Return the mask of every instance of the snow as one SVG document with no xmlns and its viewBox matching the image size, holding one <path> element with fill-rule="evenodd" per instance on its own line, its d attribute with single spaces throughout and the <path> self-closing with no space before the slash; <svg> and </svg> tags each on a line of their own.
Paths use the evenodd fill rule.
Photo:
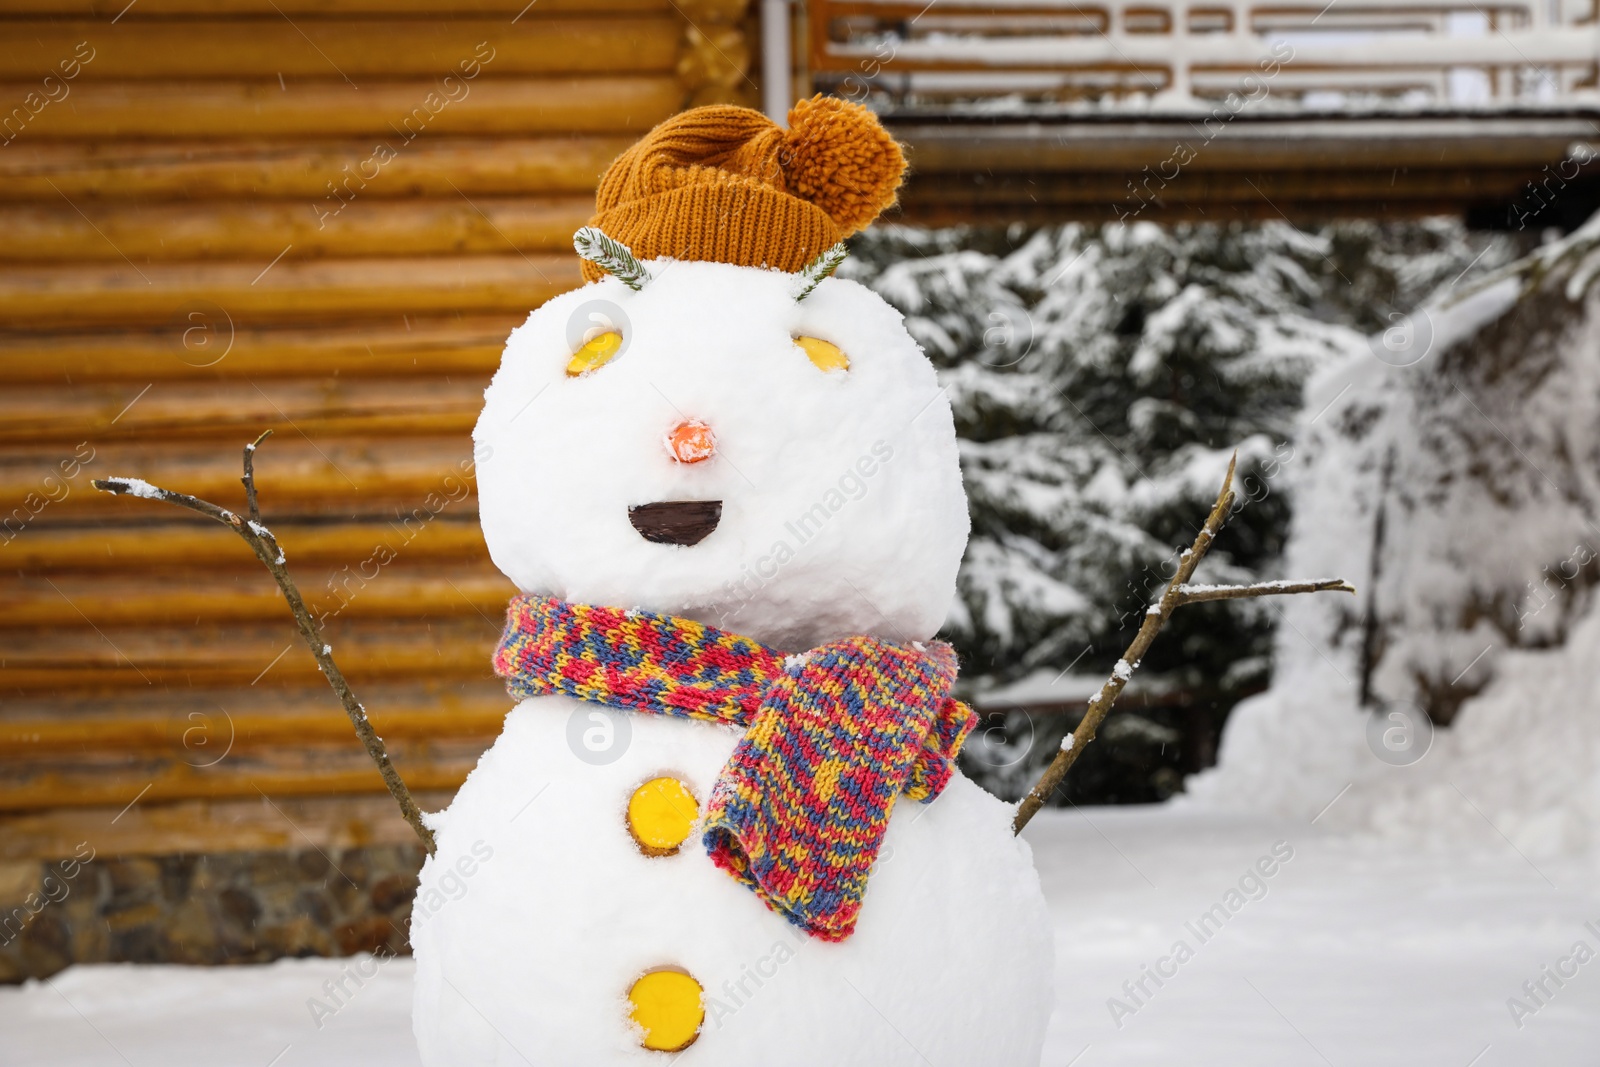
<svg viewBox="0 0 1600 1067">
<path fill-rule="evenodd" d="M 1600 902 L 1592 868 L 1568 857 L 1538 863 L 1556 889 L 1502 842 L 1481 848 L 1422 849 L 1325 831 L 1323 825 L 1177 810 L 1167 806 L 1039 812 L 1027 830 L 1048 898 L 1056 945 L 1055 1011 L 1041 1063 L 1050 1066 L 1125 1067 L 1167 1062 L 1244 1067 L 1412 1067 L 1425 1063 L 1480 1067 L 1569 1067 L 1590 1062 L 1600 1030 L 1600 972 L 1591 960 L 1517 1027 L 1506 1002 L 1583 942 L 1599 948 Z M 216 1067 L 415 1067 L 420 1063 L 410 1032 L 411 959 L 352 958 L 221 968 L 119 965 L 80 966 L 43 983 L 0 989 L 0 1065 Z M 1117 1025 L 1107 1004 L 1113 997 L 1134 1006 L 1123 987 L 1157 966 L 1181 938 L 1194 952 Z M 1202 945 L 1187 927 L 1232 891 L 1248 900 Z M 325 983 L 342 980 L 352 996 L 317 1028 L 308 1001 L 329 1001 Z M 1294 850 L 1258 888 L 1246 877 L 1279 841 Z M 968 1067 L 926 1044 L 922 1049 L 936 1067 Z M 358 986 L 346 973 L 377 970 Z M 874 1015 L 852 1024 L 884 1027 Z"/>
<path fill-rule="evenodd" d="M 1505 1001 L 1581 938 L 1600 946 L 1583 924 L 1600 916 L 1592 866 L 1574 859 L 1539 864 L 1553 886 L 1503 842 L 1477 847 L 1427 849 L 1325 831 L 1319 823 L 1189 811 L 1168 807 L 1042 811 L 1027 830 L 1050 901 L 1057 937 L 1057 1006 L 1043 1062 L 1060 1067 L 1083 1053 L 1076 1067 L 1135 1067 L 1164 1062 L 1245 1067 L 1450 1064 L 1479 1067 L 1562 1067 L 1591 1062 L 1600 1027 L 1600 972 L 1583 971 L 1518 1030 Z M 1123 987 L 1170 953 L 1182 939 L 1195 954 L 1136 1006 Z M 1231 912 L 1203 945 L 1189 927 L 1221 902 Z M 1280 841 L 1294 852 L 1270 877 L 1246 878 Z M 1138 1010 L 1115 1023 L 1108 1001 L 1115 997 Z"/>
<path fill-rule="evenodd" d="M 1331 582 L 1339 579 L 1327 578 L 1311 578 L 1307 579 L 1284 579 L 1250 583 L 1250 588 L 1266 591 L 1284 591 L 1306 583 Z M 1189 594 L 1209 594 L 1239 588 L 1235 585 L 1225 584 L 1221 585 L 1190 583 L 1180 587 L 1181 592 Z"/>
<path fill-rule="evenodd" d="M 969 525 L 952 409 L 933 368 L 893 307 L 860 283 L 830 277 L 798 303 L 791 274 L 716 263 L 652 261 L 652 276 L 635 292 L 610 277 L 547 302 L 511 335 L 474 434 L 481 523 L 493 562 L 522 590 L 582 603 L 631 606 L 704 621 L 793 654 L 858 633 L 909 644 L 934 637 L 952 604 Z M 411 934 L 416 957 L 414 1028 L 423 1063 L 439 1067 L 503 1065 L 535 1048 L 548 1063 L 660 1063 L 625 1022 L 625 992 L 644 972 L 683 968 L 706 990 L 706 1037 L 680 1058 L 686 1067 L 754 1063 L 876 1066 L 911 1062 L 906 1030 L 960 1062 L 1025 1067 L 1037 1062 L 1050 1011 L 1048 916 L 1027 845 L 1011 833 L 1012 809 L 958 773 L 933 804 L 897 803 L 853 935 L 840 945 L 810 939 L 772 914 L 750 890 L 711 863 L 696 839 L 671 856 L 643 856 L 624 823 L 629 796 L 641 782 L 669 773 L 703 804 L 737 741 L 737 731 L 668 717 L 611 713 L 594 704 L 554 696 L 520 704 L 436 825 L 438 850 L 423 867 Z M 646 541 L 630 520 L 631 508 L 668 501 L 718 501 L 721 519 L 710 534 L 691 546 Z M 623 338 L 611 360 L 576 378 L 564 372 L 586 330 L 601 318 Z M 700 421 L 717 445 L 703 456 L 675 455 L 666 436 L 686 421 Z M 824 374 L 795 342 L 814 337 L 843 349 L 849 369 Z M 1057 612 L 1086 606 L 1069 588 L 1047 585 L 1036 596 Z"/>
<path fill-rule="evenodd" d="M 137 478 L 121 476 L 106 478 L 106 482 L 119 486 L 123 494 L 140 498 L 152 500 L 157 500 L 161 499 L 162 490 L 146 481 Z"/>
<path fill-rule="evenodd" d="M 792 298 L 794 275 L 711 262 L 662 263 L 638 293 L 609 277 L 546 302 L 512 333 L 475 432 L 481 522 L 493 562 L 520 588 L 580 602 L 632 606 L 684 615 L 796 652 L 859 632 L 900 641 L 932 638 L 948 612 L 969 526 L 951 410 L 934 373 L 895 311 L 869 289 L 841 278 L 824 279 L 802 304 Z M 629 507 L 672 500 L 721 500 L 718 528 L 693 547 L 646 542 L 629 523 Z M 625 342 L 612 361 L 577 379 L 563 374 L 584 325 L 599 316 L 620 328 Z M 688 418 L 700 420 L 716 435 L 716 455 L 695 464 L 677 463 L 662 443 L 663 435 Z M 824 374 L 795 343 L 802 335 L 837 344 L 851 361 L 847 371 Z"/>
<path fill-rule="evenodd" d="M 707 991 L 703 1038 L 678 1061 L 685 1067 L 753 1064 L 885 1067 L 920 1063 L 899 1032 L 961 1064 L 1024 1067 L 1037 1063 L 1050 1011 L 1052 957 L 1048 915 L 1027 842 L 1012 836 L 1013 810 L 958 773 L 933 803 L 898 802 L 869 882 L 856 932 L 838 945 L 811 939 L 770 912 L 749 890 L 712 864 L 695 838 L 672 857 L 644 857 L 628 834 L 623 812 L 638 783 L 669 772 L 703 803 L 740 735 L 702 722 L 618 712 L 614 723 L 595 705 L 557 696 L 525 701 L 508 715 L 504 731 L 464 784 L 438 827 L 438 852 L 424 865 L 411 934 L 416 957 L 415 1030 L 424 1063 L 455 1067 L 516 1063 L 519 1054 L 558 1064 L 659 1063 L 621 1022 L 623 993 L 641 973 L 665 966 L 686 969 Z M 741 986 L 750 971 L 766 982 Z"/>
<path fill-rule="evenodd" d="M 1122 628 L 1137 621 L 1175 572 L 1176 544 L 1192 542 L 1194 517 L 1210 510 L 1235 447 L 1240 448 L 1240 508 L 1228 538 L 1211 552 L 1196 581 L 1241 583 L 1276 577 L 1284 468 L 1294 460 L 1288 441 L 1305 379 L 1316 370 L 1369 347 L 1363 332 L 1317 316 L 1340 318 L 1349 287 L 1332 262 L 1367 261 L 1401 242 L 1387 231 L 1371 234 L 1351 224 L 1312 235 L 1280 223 L 1243 227 L 1072 224 L 1000 235 L 989 231 L 874 229 L 860 236 L 841 272 L 870 286 L 905 313 L 907 328 L 933 359 L 954 409 L 974 529 L 944 633 L 960 647 L 968 676 L 1009 683 L 1032 668 L 1063 668 L 1091 646 L 1094 666 L 1110 669 Z M 1179 618 L 1177 641 L 1199 640 L 1195 658 L 1260 658 L 1270 648 L 1271 608 L 1236 600 L 1204 611 L 1233 619 L 1249 637 L 1228 650 Z M 1454 229 L 1417 224 L 1406 245 L 1447 246 L 1432 267 L 1449 281 L 1481 254 Z M 1411 260 L 1383 263 L 1383 300 L 1416 287 L 1387 282 Z"/>
<path fill-rule="evenodd" d="M 1074 703 L 1085 703 L 1099 691 L 1106 681 L 1106 674 L 1074 673 L 1046 669 L 1034 671 L 1007 685 L 981 690 L 975 694 L 971 703 L 984 712 Z M 1170 690 L 1170 683 L 1159 679 L 1146 679 L 1134 674 L 1123 689 L 1123 695 L 1129 698 L 1159 696 Z"/>
<path fill-rule="evenodd" d="M 1321 822 L 1419 842 L 1510 843 L 1536 861 L 1600 847 L 1600 658 L 1600 609 L 1592 595 L 1600 503 L 1600 371 L 1592 355 L 1600 341 L 1600 292 L 1573 284 L 1600 243 L 1600 219 L 1478 282 L 1445 291 L 1419 313 L 1432 326 L 1432 345 L 1404 362 L 1359 355 L 1328 369 L 1309 386 L 1295 490 L 1299 502 L 1284 568 L 1289 573 L 1338 573 L 1360 589 L 1357 596 L 1284 599 L 1273 688 L 1235 708 L 1223 738 L 1219 767 L 1190 782 L 1190 803 L 1310 815 L 1342 788 L 1350 791 Z M 1390 729 L 1408 730 L 1426 714 L 1442 720 L 1415 752 L 1385 751 Z M 1378 655 L 1363 660 L 1364 624 L 1371 611 Z M 1363 671 L 1373 699 L 1361 706 Z"/>
<path fill-rule="evenodd" d="M 1074 747 L 1076 739 L 1074 733 L 1068 733 L 1063 738 L 1060 744 L 1060 751 L 1069 751 Z"/>
</svg>

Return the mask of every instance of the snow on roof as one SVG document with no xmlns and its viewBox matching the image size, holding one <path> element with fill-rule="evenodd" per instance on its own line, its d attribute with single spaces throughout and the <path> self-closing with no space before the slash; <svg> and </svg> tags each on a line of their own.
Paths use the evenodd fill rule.
<svg viewBox="0 0 1600 1067">
<path fill-rule="evenodd" d="M 1035 671 L 1014 682 L 977 694 L 972 702 L 977 709 L 985 711 L 1032 706 L 1087 703 L 1107 681 L 1107 674 L 1063 672 L 1053 668 L 1044 668 Z M 1144 679 L 1136 676 L 1128 682 L 1123 691 L 1128 696 L 1163 696 L 1175 691 L 1177 687 L 1160 678 Z"/>
</svg>

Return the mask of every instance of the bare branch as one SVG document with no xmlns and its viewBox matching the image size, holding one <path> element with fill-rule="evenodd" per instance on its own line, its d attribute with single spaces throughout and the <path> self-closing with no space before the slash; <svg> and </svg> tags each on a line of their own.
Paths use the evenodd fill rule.
<svg viewBox="0 0 1600 1067">
<path fill-rule="evenodd" d="M 102 491 L 164 502 L 196 512 L 225 525 L 241 536 L 275 579 L 293 615 L 300 634 L 344 708 L 356 732 L 409 825 L 424 844 L 430 856 L 437 850 L 432 832 L 423 821 L 422 813 L 390 760 L 383 740 L 375 733 L 364 710 L 334 660 L 331 647 L 323 639 L 322 631 L 285 567 L 285 557 L 273 533 L 259 522 L 253 467 L 254 450 L 271 433 L 270 429 L 244 450 L 244 483 L 250 515 L 248 522 L 231 511 L 204 500 L 151 485 L 139 479 L 120 477 L 93 480 L 93 485 Z"/>
<path fill-rule="evenodd" d="M 246 492 L 248 512 L 251 519 L 259 521 L 260 517 L 256 487 L 254 480 L 253 461 L 255 452 L 262 442 L 274 432 L 269 428 L 262 432 L 254 442 L 248 444 L 244 447 L 243 462 L 243 476 L 241 480 Z"/>
<path fill-rule="evenodd" d="M 1083 750 L 1094 740 L 1096 731 L 1147 652 L 1163 625 L 1182 604 L 1226 599 L 1329 590 L 1355 590 L 1341 579 L 1263 583 L 1249 586 L 1191 586 L 1187 584 L 1231 511 L 1235 496 L 1232 487 L 1238 453 L 1233 454 L 1216 502 L 1191 547 L 1182 553 L 1176 573 L 1146 614 L 1136 635 L 1106 681 L 1088 703 L 1084 716 L 1037 782 L 1020 803 L 1013 822 L 1013 831 L 1019 834 L 1054 791 Z"/>
<path fill-rule="evenodd" d="M 1178 606 L 1211 601 L 1327 591 L 1356 592 L 1355 588 L 1340 578 L 1299 581 L 1274 581 L 1242 586 L 1214 585 L 1185 585 L 1179 589 Z"/>
</svg>

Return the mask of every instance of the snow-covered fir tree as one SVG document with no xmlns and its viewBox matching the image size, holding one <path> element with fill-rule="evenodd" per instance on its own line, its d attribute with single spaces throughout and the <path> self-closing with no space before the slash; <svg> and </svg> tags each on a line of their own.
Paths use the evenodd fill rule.
<svg viewBox="0 0 1600 1067">
<path fill-rule="evenodd" d="M 1414 223 L 1344 223 L 1309 232 L 1286 224 L 1072 225 L 1032 230 L 878 230 L 858 237 L 840 274 L 870 285 L 905 314 L 909 328 L 937 365 L 956 414 L 974 528 L 947 629 L 978 689 L 1019 681 L 1034 701 L 1066 700 L 1076 678 L 1103 672 L 1114 662 L 1211 505 L 1231 453 L 1238 448 L 1241 504 L 1197 577 L 1204 582 L 1276 578 L 1289 516 L 1285 474 L 1297 461 L 1291 434 L 1305 382 L 1316 370 L 1368 346 L 1368 338 L 1463 272 L 1498 266 L 1511 256 L 1507 240 L 1469 234 L 1449 219 Z M 1143 708 L 1127 697 L 1063 788 L 1071 799 L 1156 800 L 1181 787 L 1181 773 L 1208 765 L 1228 708 L 1268 682 L 1275 608 L 1269 599 L 1199 605 L 1176 615 L 1139 671 L 1146 690 L 1182 694 L 1165 708 Z M 1074 719 L 1016 712 L 968 745 L 967 769 L 996 792 L 1015 797 L 1030 784 Z"/>
</svg>

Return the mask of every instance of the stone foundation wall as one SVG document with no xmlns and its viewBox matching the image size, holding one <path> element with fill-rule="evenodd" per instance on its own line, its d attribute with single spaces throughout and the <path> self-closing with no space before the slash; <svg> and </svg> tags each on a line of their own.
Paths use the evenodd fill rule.
<svg viewBox="0 0 1600 1067">
<path fill-rule="evenodd" d="M 87 845 L 69 860 L 0 864 L 0 984 L 49 976 L 75 963 L 104 962 L 215 964 L 266 962 L 284 956 L 343 956 L 365 951 L 382 954 L 409 953 L 407 929 L 424 853 L 419 845 L 390 845 L 338 850 L 271 851 L 129 857 L 96 856 Z"/>
</svg>

